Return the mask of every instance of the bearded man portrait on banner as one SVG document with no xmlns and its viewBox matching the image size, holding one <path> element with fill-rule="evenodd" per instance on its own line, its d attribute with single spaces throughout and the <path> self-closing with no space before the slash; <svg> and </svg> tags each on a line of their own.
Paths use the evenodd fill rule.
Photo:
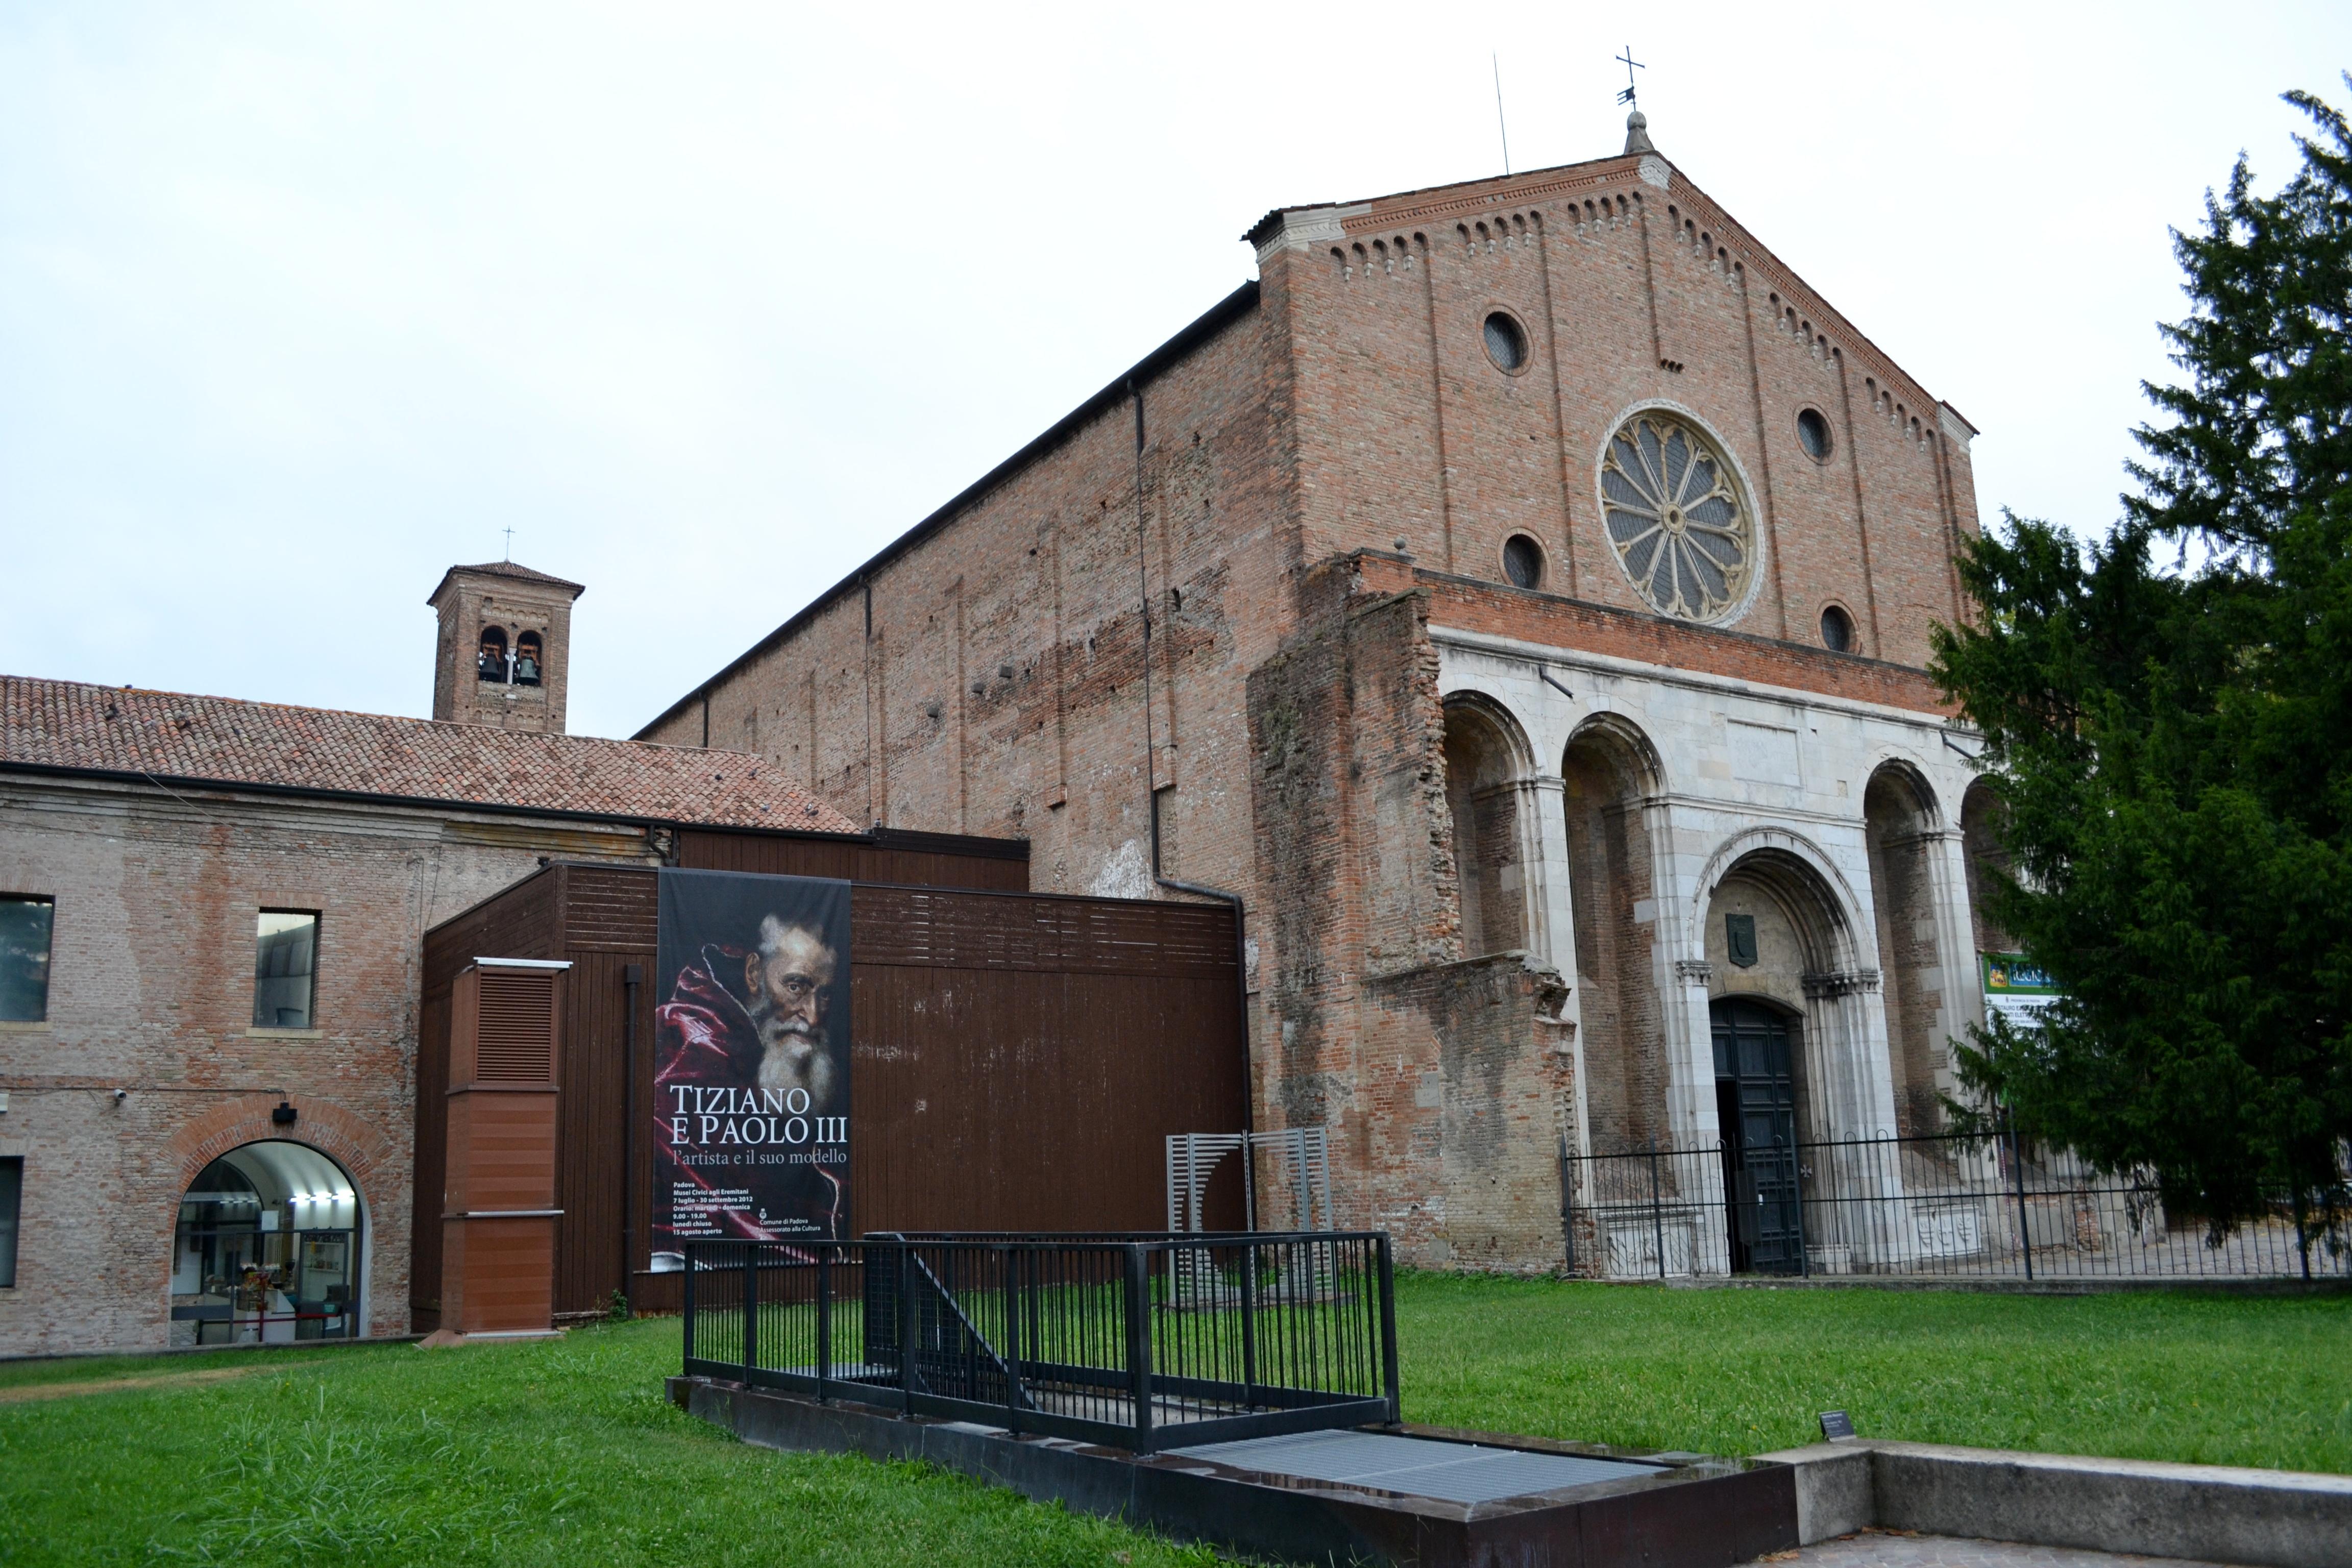
<svg viewBox="0 0 2352 1568">
<path fill-rule="evenodd" d="M 831 1128 L 835 1144 L 845 1144 L 847 1042 L 831 1033 L 846 910 L 833 884 L 785 879 L 686 873 L 692 896 L 664 903 L 664 971 L 671 975 L 666 997 L 656 1008 L 656 1247 L 699 1235 L 752 1240 L 839 1239 L 845 1225 L 846 1147 L 821 1148 L 818 1140 Z M 756 936 L 747 943 L 721 940 L 714 925 Z M 779 913 L 773 905 L 795 901 L 817 906 Z"/>
</svg>

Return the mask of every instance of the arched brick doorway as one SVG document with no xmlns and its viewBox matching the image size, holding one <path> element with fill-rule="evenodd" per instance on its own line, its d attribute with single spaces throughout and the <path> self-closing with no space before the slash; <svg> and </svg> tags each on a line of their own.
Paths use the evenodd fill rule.
<svg viewBox="0 0 2352 1568">
<path fill-rule="evenodd" d="M 347 1169 L 316 1147 L 289 1140 L 265 1139 L 236 1145 L 204 1165 L 183 1195 L 173 1238 L 170 1288 L 173 1344 L 293 1343 L 310 1340 L 358 1338 L 363 1331 L 366 1225 L 360 1192 Z"/>
</svg>

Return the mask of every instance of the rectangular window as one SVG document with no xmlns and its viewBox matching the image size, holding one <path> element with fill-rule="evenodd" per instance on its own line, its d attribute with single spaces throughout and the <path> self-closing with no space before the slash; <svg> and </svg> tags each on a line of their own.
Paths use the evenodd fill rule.
<svg viewBox="0 0 2352 1568">
<path fill-rule="evenodd" d="M 47 1019 L 54 903 L 53 899 L 25 895 L 0 895 L 0 1022 L 39 1023 Z"/>
<path fill-rule="evenodd" d="M 258 1028 L 310 1029 L 312 1026 L 319 916 L 316 912 L 264 910 L 258 916 L 252 1026 Z"/>
<path fill-rule="evenodd" d="M 15 1287 L 23 1162 L 21 1157 L 0 1159 L 0 1288 Z"/>
</svg>

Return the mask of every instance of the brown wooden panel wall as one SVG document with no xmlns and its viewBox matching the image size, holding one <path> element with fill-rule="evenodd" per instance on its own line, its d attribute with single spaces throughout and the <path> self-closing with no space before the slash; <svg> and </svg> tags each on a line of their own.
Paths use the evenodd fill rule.
<svg viewBox="0 0 2352 1568">
<path fill-rule="evenodd" d="M 1024 892 L 1030 888 L 1026 843 L 881 831 L 872 839 L 803 837 L 688 829 L 678 832 L 677 864 L 684 868 L 833 878 L 856 881 L 921 884 L 934 887 Z"/>
<path fill-rule="evenodd" d="M 466 1333 L 544 1331 L 551 1322 L 551 1268 L 557 1203 L 558 1066 L 562 1054 L 567 974 L 559 969 L 468 966 L 454 976 L 449 999 L 448 1085 L 440 1225 L 443 1241 L 436 1322 Z"/>
<path fill-rule="evenodd" d="M 856 1119 L 853 1187 L 856 1228 L 1153 1229 L 1164 1224 L 1163 1142 L 1168 1131 L 1239 1130 L 1245 1112 L 1234 914 L 1217 906 L 859 883 L 853 891 Z M 554 1299 L 557 1318 L 601 1313 L 622 1281 L 621 1202 L 625 1171 L 639 1310 L 675 1309 L 677 1277 L 645 1274 L 653 1092 L 656 873 L 635 868 L 554 866 L 427 936 L 427 1031 L 443 954 L 569 958 L 559 1109 Z M 642 964 L 633 1069 L 638 1135 L 624 1154 L 625 967 Z M 1212 1191 L 1212 1220 L 1239 1224 L 1238 1178 Z M 419 1156 L 429 1137 L 420 1102 Z"/>
<path fill-rule="evenodd" d="M 556 959 L 562 927 L 558 879 L 542 870 L 426 932 L 424 942 L 418 1056 L 415 1066 L 415 1158 L 413 1167 L 411 1300 L 412 1323 L 421 1332 L 440 1327 L 444 1197 L 454 981 L 478 956 Z"/>
<path fill-rule="evenodd" d="M 1045 972 L 1026 969 L 899 966 L 859 962 L 853 970 L 856 1017 L 852 1188 L 859 1230 L 939 1229 L 1137 1230 L 1165 1226 L 1164 1134 L 1190 1131 L 1239 1131 L 1242 1082 L 1231 977 Z"/>
</svg>

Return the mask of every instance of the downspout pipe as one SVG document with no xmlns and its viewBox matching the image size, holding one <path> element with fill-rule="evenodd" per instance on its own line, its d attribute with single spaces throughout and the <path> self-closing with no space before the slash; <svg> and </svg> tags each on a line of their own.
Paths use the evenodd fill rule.
<svg viewBox="0 0 2352 1568">
<path fill-rule="evenodd" d="M 622 1290 L 630 1316 L 634 1317 L 634 1270 L 633 1187 L 631 1173 L 635 1167 L 635 1135 L 636 1129 L 634 1094 L 636 1059 L 636 1020 L 640 988 L 643 983 L 644 965 L 634 963 L 625 965 L 622 973 L 625 996 L 623 1068 L 624 1105 L 624 1143 L 621 1171 L 621 1237 Z"/>
</svg>

